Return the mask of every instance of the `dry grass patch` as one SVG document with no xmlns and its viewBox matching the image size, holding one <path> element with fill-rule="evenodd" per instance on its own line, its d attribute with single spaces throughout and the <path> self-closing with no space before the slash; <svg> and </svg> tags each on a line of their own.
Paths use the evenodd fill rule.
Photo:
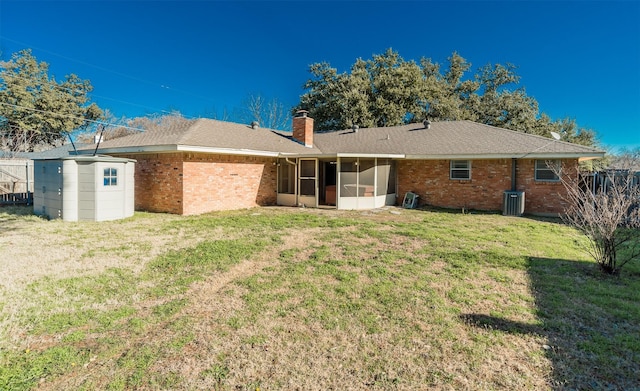
<svg viewBox="0 0 640 391">
<path fill-rule="evenodd" d="M 141 214 L 103 228 L 130 245 L 111 268 L 109 255 L 119 244 L 95 252 L 90 257 L 105 267 L 84 270 L 73 265 L 83 260 L 81 251 L 62 261 L 64 273 L 15 285 L 14 295 L 4 299 L 1 319 L 18 338 L 1 338 L 0 387 L 10 385 L 12 389 L 175 389 L 185 390 L 350 389 L 354 390 L 475 389 L 533 389 L 592 388 L 627 389 L 639 380 L 633 368 L 640 353 L 640 345 L 632 336 L 640 333 L 635 279 L 608 280 L 589 272 L 592 264 L 586 263 L 571 230 L 556 223 L 491 215 L 472 215 L 391 208 L 368 212 L 281 208 L 264 208 L 187 217 Z M 60 224 L 69 231 L 54 236 L 51 223 L 31 218 L 14 218 L 13 228 L 53 234 L 52 241 L 69 250 L 92 236 L 95 224 Z M 160 239 L 151 256 L 135 255 L 136 243 L 146 243 L 151 237 Z M 606 327 L 615 323 L 622 334 Z M 604 371 L 592 374 L 594 364 Z"/>
</svg>

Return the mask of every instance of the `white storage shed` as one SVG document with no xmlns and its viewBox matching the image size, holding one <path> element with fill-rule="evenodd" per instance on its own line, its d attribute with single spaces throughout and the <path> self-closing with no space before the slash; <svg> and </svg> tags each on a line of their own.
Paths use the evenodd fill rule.
<svg viewBox="0 0 640 391">
<path fill-rule="evenodd" d="M 132 216 L 134 212 L 134 183 L 135 160 L 105 156 L 69 156 L 60 158 L 34 160 L 34 213 L 53 219 L 60 218 L 66 221 L 99 221 L 114 220 Z"/>
</svg>

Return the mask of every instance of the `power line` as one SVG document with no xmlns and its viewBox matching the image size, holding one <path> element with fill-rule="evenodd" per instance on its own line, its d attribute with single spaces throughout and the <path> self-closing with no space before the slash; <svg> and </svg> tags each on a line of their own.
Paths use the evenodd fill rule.
<svg viewBox="0 0 640 391">
<path fill-rule="evenodd" d="M 92 94 L 93 97 L 96 97 L 128 105 L 142 108 L 151 110 L 151 111 L 163 113 L 168 114 L 173 114 L 169 111 L 165 110 L 148 106 L 141 104 L 130 102 L 104 96 Z M 191 119 L 197 119 L 196 117 L 190 116 L 180 113 L 180 115 L 186 118 Z"/>
<path fill-rule="evenodd" d="M 146 131 L 143 129 L 130 127 L 125 125 L 121 125 L 110 123 L 103 121 L 92 120 L 67 114 L 65 114 L 43 110 L 32 108 L 27 107 L 19 105 L 11 104 L 3 102 L 0 102 L 1 105 L 24 109 L 26 110 L 38 112 L 40 113 L 57 115 L 63 117 L 75 119 L 97 124 L 100 124 L 106 126 L 118 126 L 118 127 L 132 130 L 141 131 L 141 132 Z"/>
<path fill-rule="evenodd" d="M 87 92 L 80 90 L 72 90 L 71 88 L 62 86 L 58 84 L 48 81 L 42 81 L 35 78 L 31 78 L 22 76 L 15 74 L 9 74 L 10 77 L 17 78 L 28 81 L 34 81 L 40 84 L 48 85 L 63 90 L 73 93 L 78 92 Z M 168 111 L 161 109 L 136 103 L 121 100 L 91 93 L 90 94 L 91 96 L 116 102 L 147 109 L 158 112 L 170 114 Z M 180 114 L 190 119 L 195 119 L 195 117 Z"/>
<path fill-rule="evenodd" d="M 52 51 L 34 46 L 27 43 L 15 40 L 7 37 L 2 34 L 0 37 L 8 41 L 36 49 L 49 54 L 74 62 L 84 65 L 89 66 L 102 71 L 118 75 L 119 76 L 128 78 L 132 80 L 151 85 L 156 86 L 162 86 L 157 83 L 146 80 L 133 76 L 129 75 L 100 66 L 96 65 L 80 60 L 69 57 Z"/>
<path fill-rule="evenodd" d="M 77 93 L 88 92 L 79 89 L 75 90 L 73 90 L 69 87 L 65 87 L 56 83 L 48 81 L 45 81 L 39 80 L 35 78 L 29 78 L 13 73 L 5 73 L 3 76 L 3 80 L 7 75 L 13 78 L 17 78 L 28 81 L 32 81 L 39 82 L 37 83 L 48 85 L 57 88 L 65 90 L 71 93 Z"/>
<path fill-rule="evenodd" d="M 207 97 L 187 91 L 170 87 L 165 83 L 159 83 L 147 80 L 134 76 L 100 66 L 76 59 L 54 52 L 31 45 L 27 43 L 15 40 L 0 34 L 0 38 L 4 39 L 8 41 L 36 49 L 41 51 L 58 57 L 103 71 L 110 73 L 149 85 L 174 92 L 176 92 L 194 97 L 207 101 L 211 103 L 215 103 L 214 101 Z"/>
</svg>

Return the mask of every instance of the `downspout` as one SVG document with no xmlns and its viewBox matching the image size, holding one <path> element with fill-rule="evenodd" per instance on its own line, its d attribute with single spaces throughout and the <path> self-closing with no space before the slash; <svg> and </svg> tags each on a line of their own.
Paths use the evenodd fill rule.
<svg viewBox="0 0 640 391">
<path fill-rule="evenodd" d="M 517 191 L 517 176 L 516 178 L 517 172 L 517 158 L 512 158 L 512 164 L 511 183 L 512 191 Z"/>
</svg>

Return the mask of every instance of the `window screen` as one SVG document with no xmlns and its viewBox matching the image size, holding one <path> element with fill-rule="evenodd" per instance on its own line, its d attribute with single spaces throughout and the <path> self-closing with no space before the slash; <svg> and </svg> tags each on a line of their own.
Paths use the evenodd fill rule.
<svg viewBox="0 0 640 391">
<path fill-rule="evenodd" d="M 559 161 L 557 160 L 548 161 L 542 160 L 535 160 L 535 180 L 542 181 L 559 181 L 559 178 L 554 171 L 552 167 L 559 167 Z"/>
<path fill-rule="evenodd" d="M 452 160 L 450 163 L 450 179 L 466 180 L 470 179 L 471 175 L 471 161 L 467 160 Z"/>
</svg>

